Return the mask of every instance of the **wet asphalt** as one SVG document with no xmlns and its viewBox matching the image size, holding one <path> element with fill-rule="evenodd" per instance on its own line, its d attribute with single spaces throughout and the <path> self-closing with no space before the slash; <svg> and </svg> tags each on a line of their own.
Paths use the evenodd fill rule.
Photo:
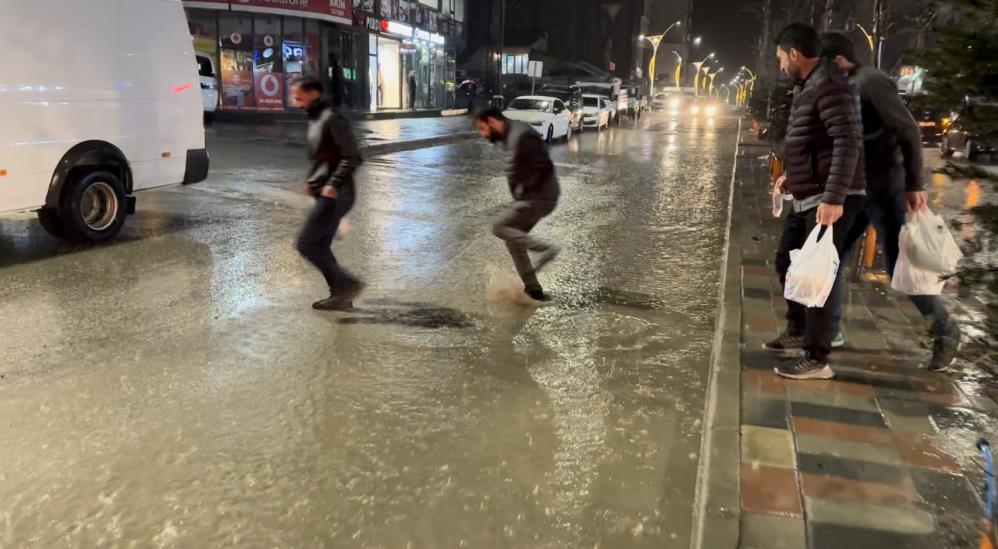
<svg viewBox="0 0 998 549">
<path fill-rule="evenodd" d="M 293 239 L 311 201 L 299 192 L 305 168 L 300 148 L 210 135 L 213 170 L 205 184 L 145 192 L 116 243 L 94 247 L 59 244 L 30 216 L 0 218 L 0 546 L 331 547 L 443 548 L 448 547 L 688 547 L 709 359 L 736 136 L 734 119 L 674 122 L 659 113 L 598 135 L 593 131 L 551 148 L 564 192 L 558 209 L 535 230 L 563 251 L 540 277 L 555 304 L 537 310 L 505 302 L 516 286 L 511 261 L 489 226 L 510 200 L 498 148 L 475 141 L 372 158 L 361 168 L 351 233 L 333 246 L 341 262 L 370 284 L 355 313 L 317 313 L 308 306 L 325 293 L 321 277 L 294 252 Z"/>
</svg>

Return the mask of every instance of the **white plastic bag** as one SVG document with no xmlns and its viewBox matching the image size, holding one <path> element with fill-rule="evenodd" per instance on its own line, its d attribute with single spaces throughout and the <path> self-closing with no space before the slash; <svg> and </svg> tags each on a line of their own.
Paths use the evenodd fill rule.
<svg viewBox="0 0 998 549">
<path fill-rule="evenodd" d="M 908 295 L 940 295 L 946 282 L 940 279 L 939 273 L 921 269 L 912 265 L 908 259 L 906 250 L 902 246 L 895 268 L 890 288 Z M 902 240 L 904 235 L 902 231 Z"/>
<path fill-rule="evenodd" d="M 907 255 L 907 261 L 910 266 L 933 273 L 942 274 L 950 274 L 955 271 L 958 263 L 963 255 L 942 217 L 933 213 L 926 208 L 910 215 L 899 236 L 899 243 L 901 247 L 901 255 Z"/>
<path fill-rule="evenodd" d="M 812 231 L 802 248 L 790 252 L 791 263 L 786 278 L 784 297 L 808 307 L 823 307 L 833 287 L 839 267 L 840 259 L 833 240 L 833 226 L 827 226 L 823 235 L 821 235 L 822 225 L 817 225 Z"/>
</svg>

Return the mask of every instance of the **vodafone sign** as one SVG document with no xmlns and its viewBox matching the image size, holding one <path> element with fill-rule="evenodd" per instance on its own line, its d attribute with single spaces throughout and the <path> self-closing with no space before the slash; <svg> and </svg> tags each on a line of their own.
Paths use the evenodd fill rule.
<svg viewBox="0 0 998 549">
<path fill-rule="evenodd" d="M 244 11 L 290 15 L 297 14 L 306 17 L 311 15 L 320 18 L 352 25 L 352 0 L 207 0 L 208 3 L 226 5 L 233 11 Z M 192 0 L 183 3 L 204 4 L 206 0 Z"/>
</svg>

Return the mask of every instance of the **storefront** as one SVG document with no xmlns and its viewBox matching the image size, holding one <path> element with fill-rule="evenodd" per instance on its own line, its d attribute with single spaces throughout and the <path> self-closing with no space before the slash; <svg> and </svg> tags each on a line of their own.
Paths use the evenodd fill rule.
<svg viewBox="0 0 998 549">
<path fill-rule="evenodd" d="M 314 75 L 323 79 L 333 101 L 348 109 L 360 106 L 365 96 L 363 80 L 357 77 L 364 74 L 366 57 L 358 54 L 357 42 L 361 42 L 365 54 L 364 33 L 353 28 L 349 0 L 316 1 L 300 0 L 214 0 L 210 1 L 185 1 L 189 25 L 196 50 L 211 57 L 214 61 L 219 88 L 220 110 L 228 111 L 278 112 L 296 108 L 291 103 L 290 87 L 304 75 Z"/>
</svg>

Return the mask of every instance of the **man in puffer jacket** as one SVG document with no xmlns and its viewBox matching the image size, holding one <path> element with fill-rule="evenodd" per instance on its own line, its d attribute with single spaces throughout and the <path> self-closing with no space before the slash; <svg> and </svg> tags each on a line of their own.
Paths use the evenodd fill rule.
<svg viewBox="0 0 998 549">
<path fill-rule="evenodd" d="M 785 283 L 790 263 L 790 251 L 801 248 L 816 225 L 830 226 L 836 250 L 842 255 L 846 236 L 864 205 L 866 187 L 863 166 L 862 133 L 858 96 L 836 66 L 821 62 L 819 35 L 812 27 L 802 24 L 792 24 L 784 28 L 776 42 L 781 69 L 796 83 L 798 89 L 793 99 L 785 144 L 785 174 L 776 182 L 777 186 L 793 195 L 793 210 L 787 217 L 776 260 L 781 283 Z M 831 304 L 810 308 L 788 300 L 787 325 L 785 332 L 763 347 L 777 353 L 800 357 L 776 368 L 778 375 L 794 379 L 831 379 L 834 373 L 828 362 L 834 329 Z M 821 238 L 829 236 L 827 228 Z"/>
</svg>

